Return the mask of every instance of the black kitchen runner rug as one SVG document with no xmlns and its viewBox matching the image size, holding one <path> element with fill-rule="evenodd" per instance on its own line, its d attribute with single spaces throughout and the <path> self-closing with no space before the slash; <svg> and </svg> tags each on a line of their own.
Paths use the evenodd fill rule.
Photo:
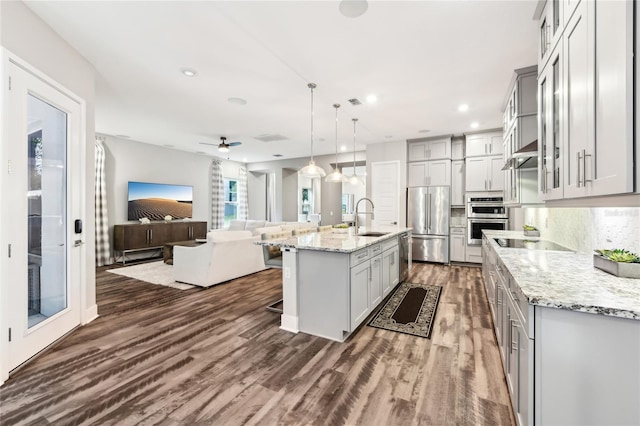
<svg viewBox="0 0 640 426">
<path fill-rule="evenodd" d="M 432 327 L 442 287 L 433 285 L 403 282 L 398 287 L 383 307 L 368 324 L 370 326 L 426 338 L 430 337 Z"/>
</svg>

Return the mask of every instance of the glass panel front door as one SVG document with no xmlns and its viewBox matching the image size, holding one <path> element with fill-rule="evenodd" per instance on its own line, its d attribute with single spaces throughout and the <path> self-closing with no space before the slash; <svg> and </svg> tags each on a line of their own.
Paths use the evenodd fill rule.
<svg viewBox="0 0 640 426">
<path fill-rule="evenodd" d="M 30 94 L 27 103 L 28 114 L 27 157 L 28 180 L 27 189 L 27 241 L 28 295 L 27 299 L 28 327 L 30 328 L 63 310 L 68 306 L 67 290 L 67 249 L 66 245 L 67 225 L 67 163 L 67 114 L 55 107 Z"/>
</svg>

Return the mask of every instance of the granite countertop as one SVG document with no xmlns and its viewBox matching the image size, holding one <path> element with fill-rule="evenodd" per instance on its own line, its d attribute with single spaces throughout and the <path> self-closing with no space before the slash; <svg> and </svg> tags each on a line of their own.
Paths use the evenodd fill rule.
<svg viewBox="0 0 640 426">
<path fill-rule="evenodd" d="M 640 279 L 622 278 L 609 274 L 593 266 L 593 255 L 568 251 L 537 250 L 501 247 L 495 242 L 494 238 L 507 238 L 537 240 L 541 238 L 524 236 L 522 231 L 488 231 L 483 231 L 489 243 L 531 304 L 541 306 L 640 320 Z"/>
<path fill-rule="evenodd" d="M 371 237 L 354 235 L 353 228 L 334 229 L 330 231 L 312 233 L 280 239 L 275 239 L 255 242 L 260 245 L 276 246 L 283 248 L 294 248 L 298 250 L 311 250 L 333 252 L 350 253 L 369 246 L 410 231 L 410 228 L 392 226 L 390 227 L 383 227 L 367 228 L 361 227 L 360 233 L 367 232 L 386 232 L 384 236 Z"/>
</svg>

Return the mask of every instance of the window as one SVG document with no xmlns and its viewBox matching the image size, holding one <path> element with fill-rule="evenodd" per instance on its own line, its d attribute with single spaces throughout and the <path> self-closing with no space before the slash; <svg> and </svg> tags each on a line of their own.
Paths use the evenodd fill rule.
<svg viewBox="0 0 640 426">
<path fill-rule="evenodd" d="M 225 226 L 229 225 L 230 221 L 237 218 L 237 180 L 224 178 L 224 222 Z"/>
</svg>

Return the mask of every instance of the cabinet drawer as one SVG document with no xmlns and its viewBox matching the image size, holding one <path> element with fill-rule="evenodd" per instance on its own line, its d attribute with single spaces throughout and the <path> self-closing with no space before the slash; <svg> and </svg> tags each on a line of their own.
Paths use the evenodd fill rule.
<svg viewBox="0 0 640 426">
<path fill-rule="evenodd" d="M 381 241 L 382 251 L 385 251 L 398 245 L 398 242 L 397 237 L 393 237 L 395 238 L 391 238 L 382 242 Z"/>
<path fill-rule="evenodd" d="M 377 255 L 381 254 L 382 250 L 381 244 L 376 244 L 370 247 L 370 252 L 372 257 Z"/>
<path fill-rule="evenodd" d="M 465 235 L 466 233 L 466 228 L 463 228 L 458 227 L 454 228 L 450 228 L 450 234 L 460 234 Z"/>
<path fill-rule="evenodd" d="M 355 266 L 367 260 L 371 257 L 370 252 L 370 248 L 366 248 L 353 252 L 350 256 L 350 261 L 351 267 Z"/>
</svg>

